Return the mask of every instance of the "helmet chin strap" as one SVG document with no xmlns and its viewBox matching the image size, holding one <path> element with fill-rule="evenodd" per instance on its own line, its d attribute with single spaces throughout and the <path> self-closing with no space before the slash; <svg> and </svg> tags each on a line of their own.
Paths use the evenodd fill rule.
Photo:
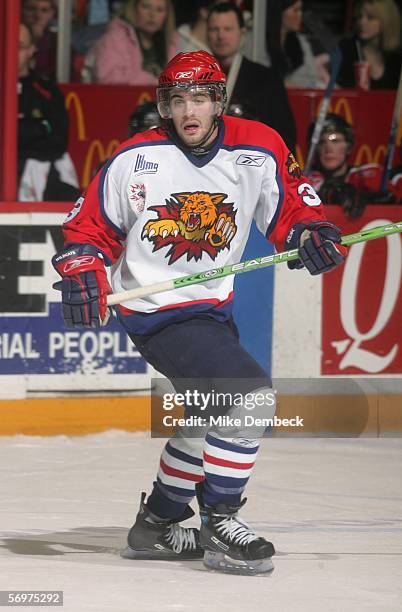
<svg viewBox="0 0 402 612">
<path fill-rule="evenodd" d="M 215 139 L 207 145 L 206 144 L 216 128 L 218 127 L 218 119 L 214 117 L 210 128 L 204 137 L 197 143 L 193 145 L 187 145 L 178 135 L 173 123 L 171 119 L 166 120 L 167 125 L 167 129 L 170 139 L 177 145 L 181 148 L 193 154 L 198 156 L 205 155 L 212 147 L 215 141 Z"/>
</svg>

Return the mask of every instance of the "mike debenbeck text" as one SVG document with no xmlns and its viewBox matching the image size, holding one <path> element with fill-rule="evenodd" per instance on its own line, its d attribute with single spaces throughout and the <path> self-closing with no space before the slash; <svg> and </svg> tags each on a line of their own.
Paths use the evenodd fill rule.
<svg viewBox="0 0 402 612">
<path fill-rule="evenodd" d="M 275 416 L 272 418 L 256 418 L 251 415 L 245 415 L 244 418 L 235 418 L 228 415 L 218 416 L 211 416 L 207 418 L 199 416 L 191 416 L 186 418 L 182 417 L 175 417 L 172 415 L 165 415 L 163 418 L 163 425 L 166 427 L 210 427 L 214 426 L 223 427 L 250 427 L 254 426 L 259 427 L 263 426 L 266 427 L 304 427 L 304 419 L 298 416 L 288 419 Z"/>
</svg>

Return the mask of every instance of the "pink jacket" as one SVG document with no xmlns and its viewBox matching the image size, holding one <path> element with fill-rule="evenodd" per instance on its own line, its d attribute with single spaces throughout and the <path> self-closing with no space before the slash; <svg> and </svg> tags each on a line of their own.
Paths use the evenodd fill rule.
<svg viewBox="0 0 402 612">
<path fill-rule="evenodd" d="M 150 85 L 157 85 L 157 77 L 142 69 L 142 55 L 137 36 L 134 29 L 122 19 L 117 17 L 112 19 L 104 35 L 95 43 L 93 50 L 95 61 L 95 82 L 105 84 Z M 168 61 L 176 54 L 177 38 L 175 34 L 168 50 Z"/>
</svg>

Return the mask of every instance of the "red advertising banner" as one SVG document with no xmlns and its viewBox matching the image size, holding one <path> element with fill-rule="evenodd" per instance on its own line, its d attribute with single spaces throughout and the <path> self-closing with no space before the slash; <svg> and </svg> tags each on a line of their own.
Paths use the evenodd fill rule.
<svg viewBox="0 0 402 612">
<path fill-rule="evenodd" d="M 402 373 L 402 237 L 400 233 L 385 238 L 355 245 L 350 248 L 345 265 L 323 277 L 322 310 L 322 345 L 321 374 L 326 375 L 377 375 Z M 357 220 L 346 220 L 340 207 L 328 207 L 329 218 L 342 228 L 342 233 L 346 234 L 402 220 L 402 206 L 386 206 L 374 205 L 367 207 L 363 217 Z"/>
<path fill-rule="evenodd" d="M 112 155 L 117 146 L 128 137 L 128 121 L 131 114 L 140 103 L 151 100 L 155 93 L 155 87 L 140 87 L 73 84 L 61 84 L 70 118 L 69 139 L 69 151 L 76 169 L 81 187 L 86 188 L 100 163 Z"/>
<path fill-rule="evenodd" d="M 335 90 L 332 96 L 328 112 L 333 112 L 340 115 L 352 125 L 355 137 L 355 144 L 351 153 L 351 163 L 358 165 L 368 163 L 382 163 L 384 159 L 395 98 L 395 91 L 387 90 L 368 91 L 348 90 Z M 299 164 L 303 166 L 306 157 L 309 125 L 317 117 L 324 92 L 317 90 L 309 90 L 293 89 L 288 91 L 291 107 L 297 124 L 297 141 L 296 154 Z M 401 143 L 402 133 L 402 122 L 397 137 L 397 143 Z"/>
<path fill-rule="evenodd" d="M 73 83 L 62 85 L 70 118 L 69 151 L 74 162 L 81 186 L 85 188 L 100 162 L 109 157 L 117 146 L 127 138 L 128 120 L 130 115 L 141 102 L 152 99 L 155 94 L 155 87 L 149 87 L 89 85 Z M 352 164 L 360 164 L 375 162 L 382 163 L 389 131 L 395 96 L 394 91 L 379 91 L 359 92 L 355 90 L 338 90 L 334 93 L 329 110 L 338 113 L 351 123 L 354 129 L 356 142 L 351 155 Z M 288 92 L 297 127 L 297 140 L 296 155 L 300 164 L 304 165 L 307 148 L 307 135 L 309 124 L 316 118 L 323 95 L 321 90 L 292 90 Z M 401 142 L 402 122 L 397 138 L 397 143 Z"/>
</svg>

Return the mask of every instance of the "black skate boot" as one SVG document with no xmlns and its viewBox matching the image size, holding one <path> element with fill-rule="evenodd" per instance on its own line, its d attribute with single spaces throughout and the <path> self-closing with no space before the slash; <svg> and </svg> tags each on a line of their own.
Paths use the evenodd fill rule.
<svg viewBox="0 0 402 612">
<path fill-rule="evenodd" d="M 140 508 L 134 524 L 130 530 L 127 538 L 128 546 L 121 554 L 122 557 L 130 559 L 181 560 L 202 559 L 204 552 L 199 543 L 199 530 L 195 528 L 183 528 L 178 523 L 194 515 L 194 511 L 188 506 L 180 519 L 160 521 L 150 513 L 145 503 L 145 495 L 144 491 L 141 495 Z"/>
<path fill-rule="evenodd" d="M 198 488 L 197 495 L 200 506 L 201 523 L 200 538 L 200 543 L 205 552 L 203 563 L 209 569 L 227 573 L 247 575 L 253 575 L 271 572 L 274 568 L 271 558 L 275 553 L 274 545 L 261 537 L 256 536 L 252 529 L 242 520 L 237 516 L 237 512 L 246 503 L 246 498 L 238 505 L 231 505 L 220 503 L 214 507 L 207 507 L 203 506 L 200 493 L 202 489 Z"/>
</svg>

